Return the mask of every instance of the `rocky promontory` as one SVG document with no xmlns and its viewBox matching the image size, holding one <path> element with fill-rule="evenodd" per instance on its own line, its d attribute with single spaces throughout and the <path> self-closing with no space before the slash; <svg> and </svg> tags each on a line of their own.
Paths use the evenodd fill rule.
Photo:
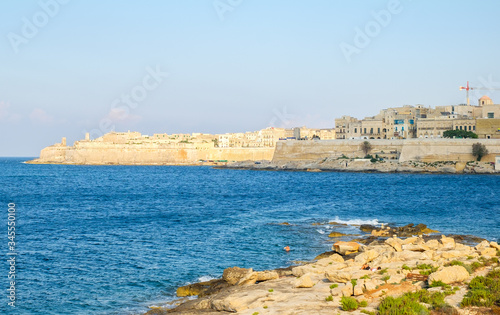
<svg viewBox="0 0 500 315">
<path fill-rule="evenodd" d="M 448 174 L 500 174 L 500 170 L 495 170 L 494 163 L 488 162 L 479 162 L 475 161 L 465 162 L 443 161 L 431 162 L 411 161 L 401 162 L 389 160 L 371 159 L 337 158 L 324 158 L 316 161 L 250 161 L 235 162 L 216 168 L 263 170 L 286 171 L 300 171 L 319 172 L 323 171 L 344 172 L 365 172 L 388 173 L 425 173 Z"/>
<path fill-rule="evenodd" d="M 312 262 L 281 269 L 261 271 L 236 267 L 226 268 L 221 279 L 179 287 L 177 291 L 179 297 L 197 294 L 197 300 L 178 300 L 176 308 L 160 307 L 152 309 L 146 314 L 217 314 L 232 313 L 253 315 L 262 314 L 335 314 L 351 312 L 359 314 L 498 314 L 500 301 L 500 273 L 499 262 L 500 246 L 496 243 L 476 238 L 452 237 L 438 234 L 423 225 L 409 225 L 402 228 L 361 226 L 374 239 L 367 245 L 354 241 L 338 241 L 332 245 L 332 251 L 319 256 Z M 459 241 L 481 241 L 468 245 Z"/>
</svg>

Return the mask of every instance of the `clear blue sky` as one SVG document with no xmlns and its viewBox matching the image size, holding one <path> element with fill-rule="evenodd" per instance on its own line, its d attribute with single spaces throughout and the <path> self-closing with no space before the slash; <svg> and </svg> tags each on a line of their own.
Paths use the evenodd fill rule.
<svg viewBox="0 0 500 315">
<path fill-rule="evenodd" d="M 308 1 L 262 0 L 199 0 L 155 1 L 67 0 L 55 7 L 56 0 L 27 1 L 5 1 L 0 1 L 0 156 L 38 156 L 40 150 L 66 136 L 69 144 L 84 137 L 84 131 L 106 131 L 113 126 L 116 131 L 136 130 L 144 134 L 205 132 L 218 133 L 257 130 L 271 125 L 289 127 L 306 125 L 310 127 L 334 127 L 334 117 L 350 115 L 360 118 L 378 113 L 381 109 L 393 106 L 422 104 L 429 106 L 465 103 L 465 93 L 457 88 L 469 80 L 473 86 L 492 85 L 500 89 L 500 40 L 500 1 L 398 1 L 312 0 Z M 487 94 L 500 104 L 500 92 L 472 93 L 473 105 L 479 96 Z M 135 93 L 136 101 L 125 102 L 121 97 Z M 341 47 L 353 48 L 347 58 Z M 149 73 L 161 71 L 156 81 Z M 383 10 L 389 14 L 372 15 Z"/>
</svg>

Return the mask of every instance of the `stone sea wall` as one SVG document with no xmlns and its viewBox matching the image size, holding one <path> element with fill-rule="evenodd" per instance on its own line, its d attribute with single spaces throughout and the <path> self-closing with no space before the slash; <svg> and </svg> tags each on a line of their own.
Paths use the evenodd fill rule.
<svg viewBox="0 0 500 315">
<path fill-rule="evenodd" d="M 334 140 L 312 141 L 281 141 L 277 143 L 275 152 L 273 162 L 294 161 L 315 161 L 327 158 L 336 158 L 344 155 L 349 158 L 362 157 L 366 154 L 360 149 L 363 142 L 368 141 L 372 147 L 370 154 L 374 155 L 376 154 L 387 159 L 399 159 L 399 162 L 416 161 L 428 162 L 447 161 L 464 162 L 476 160 L 472 154 L 472 144 L 478 142 L 484 144 L 490 153 L 481 159 L 482 162 L 495 162 L 495 156 L 500 155 L 500 140 L 496 139 L 418 139 L 390 140 L 372 139 L 370 140 Z"/>
</svg>

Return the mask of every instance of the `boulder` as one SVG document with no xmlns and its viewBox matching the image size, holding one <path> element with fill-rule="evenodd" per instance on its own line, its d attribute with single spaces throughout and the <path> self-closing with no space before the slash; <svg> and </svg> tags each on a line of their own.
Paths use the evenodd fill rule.
<svg viewBox="0 0 500 315">
<path fill-rule="evenodd" d="M 495 248 L 490 247 L 486 248 L 483 248 L 477 251 L 479 252 L 481 256 L 496 256 L 497 250 Z"/>
<path fill-rule="evenodd" d="M 352 296 L 353 294 L 353 287 L 352 283 L 348 282 L 341 290 L 342 296 Z"/>
<path fill-rule="evenodd" d="M 223 271 L 223 275 L 222 277 L 227 283 L 231 285 L 235 285 L 242 279 L 248 277 L 252 272 L 253 274 L 253 269 L 251 268 L 248 269 L 236 267 L 231 267 L 233 268 L 227 268 Z"/>
<path fill-rule="evenodd" d="M 392 237 L 394 238 L 389 238 L 384 242 L 394 248 L 397 252 L 401 252 L 402 250 L 402 241 L 396 237 Z"/>
<path fill-rule="evenodd" d="M 353 294 L 354 296 L 358 296 L 363 295 L 364 291 L 364 279 L 358 279 L 356 284 L 353 289 Z"/>
<path fill-rule="evenodd" d="M 425 243 L 425 244 L 429 249 L 433 250 L 437 250 L 439 248 L 439 244 L 438 240 L 432 239 L 434 240 L 430 240 Z"/>
<path fill-rule="evenodd" d="M 496 242 L 490 242 L 490 247 L 497 249 L 495 250 L 500 250 L 500 245 Z"/>
<path fill-rule="evenodd" d="M 341 241 L 334 243 L 332 248 L 333 250 L 341 255 L 348 255 L 352 253 L 358 252 L 360 245 L 359 243 L 353 242 L 348 242 Z"/>
<path fill-rule="evenodd" d="M 485 240 L 481 242 L 475 246 L 476 251 L 477 250 L 480 250 L 485 248 L 489 248 L 490 247 L 490 243 L 487 241 Z"/>
<path fill-rule="evenodd" d="M 310 288 L 314 286 L 314 284 L 311 278 L 311 274 L 308 273 L 296 279 L 294 283 L 294 287 L 297 288 Z"/>
<path fill-rule="evenodd" d="M 407 238 L 403 240 L 402 239 L 402 243 L 403 245 L 414 244 L 418 239 L 418 237 L 409 237 Z"/>
<path fill-rule="evenodd" d="M 454 249 L 455 247 L 455 241 L 453 238 L 442 235 L 441 241 L 440 239 L 442 245 L 444 246 L 441 248 L 446 250 L 449 249 Z"/>
<path fill-rule="evenodd" d="M 263 271 L 257 272 L 257 282 L 266 281 L 270 280 L 279 279 L 279 273 L 273 270 L 265 270 L 267 271 Z"/>
<path fill-rule="evenodd" d="M 373 250 L 367 250 L 363 252 L 355 257 L 354 261 L 361 264 L 365 264 L 370 262 L 379 256 L 379 254 L 377 251 Z"/>
<path fill-rule="evenodd" d="M 330 281 L 336 283 L 346 283 L 350 281 L 351 279 L 351 274 L 350 272 L 340 271 L 331 271 L 329 270 L 325 272 L 325 277 Z"/>
<path fill-rule="evenodd" d="M 303 276 L 304 274 L 311 273 L 323 273 L 324 268 L 313 268 L 311 264 L 307 265 L 299 266 L 292 268 L 292 275 L 299 277 Z"/>
<path fill-rule="evenodd" d="M 428 257 L 422 253 L 405 250 L 405 251 L 393 253 L 391 260 L 392 261 L 408 261 L 413 260 L 428 259 Z"/>
<path fill-rule="evenodd" d="M 429 275 L 428 283 L 432 283 L 434 281 L 441 281 L 446 284 L 450 284 L 458 282 L 463 282 L 469 278 L 469 274 L 465 268 L 461 266 L 448 266 L 450 267 L 445 267 Z"/>
</svg>

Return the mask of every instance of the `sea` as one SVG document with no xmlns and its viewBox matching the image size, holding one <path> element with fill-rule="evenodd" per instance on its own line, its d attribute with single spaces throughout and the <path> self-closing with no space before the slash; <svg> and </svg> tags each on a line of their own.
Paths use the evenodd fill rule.
<svg viewBox="0 0 500 315">
<path fill-rule="evenodd" d="M 333 230 L 349 234 L 346 239 L 362 234 L 359 224 L 384 224 L 401 225 L 422 223 L 445 234 L 470 234 L 498 242 L 500 235 L 500 175 L 454 175 L 311 172 L 286 172 L 216 169 L 205 166 L 104 166 L 36 165 L 22 163 L 30 158 L 0 158 L 0 207 L 1 229 L 0 248 L 3 259 L 0 270 L 0 314 L 142 314 L 152 306 L 165 304 L 174 300 L 176 287 L 220 277 L 225 268 L 236 266 L 261 270 L 290 266 L 298 261 L 310 260 L 320 253 L 330 250 L 333 242 L 327 235 Z M 15 222 L 15 235 L 9 239 L 9 222 Z M 290 246 L 290 252 L 283 251 L 283 246 Z M 333 221 L 344 225 L 327 224 Z"/>
</svg>

